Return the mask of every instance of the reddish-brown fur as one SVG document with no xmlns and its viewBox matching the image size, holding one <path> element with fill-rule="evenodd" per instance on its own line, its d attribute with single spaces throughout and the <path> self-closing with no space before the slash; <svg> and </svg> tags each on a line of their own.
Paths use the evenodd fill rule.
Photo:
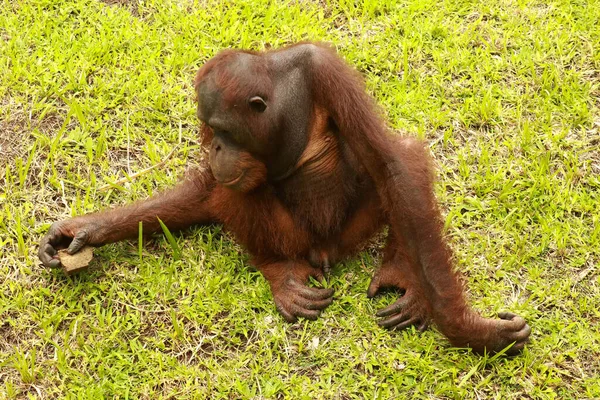
<svg viewBox="0 0 600 400">
<path fill-rule="evenodd" d="M 209 93 L 225 105 L 217 110 L 241 114 L 253 133 L 252 139 L 263 154 L 252 153 L 248 148 L 240 150 L 232 169 L 240 178 L 235 188 L 217 181 L 207 164 L 170 192 L 124 208 L 80 217 L 56 223 L 42 242 L 39 256 L 46 265 L 57 265 L 55 249 L 68 246 L 72 253 L 85 244 L 98 245 L 136 236 L 140 220 L 146 232 L 158 230 L 157 216 L 173 230 L 200 223 L 222 223 L 252 255 L 252 261 L 270 283 L 278 310 L 291 322 L 299 315 L 313 319 L 331 302 L 332 290 L 306 287 L 310 276 L 320 279 L 334 263 L 357 252 L 364 243 L 386 225 L 390 227 L 383 262 L 367 290 L 370 298 L 381 288 L 390 287 L 405 291 L 397 302 L 380 311 L 381 325 L 395 330 L 413 325 L 423 331 L 432 320 L 454 345 L 471 347 L 478 352 L 495 352 L 515 343 L 508 353 L 519 352 L 527 341 L 530 329 L 522 318 L 505 312 L 500 319 L 483 319 L 466 304 L 462 284 L 453 266 L 451 252 L 442 235 L 442 219 L 433 195 L 433 172 L 428 152 L 420 141 L 391 135 L 376 111 L 372 99 L 365 91 L 360 77 L 326 46 L 305 43 L 265 53 L 226 51 L 206 63 L 196 76 L 197 87 L 211 78 L 218 89 Z M 269 136 L 271 122 L 260 115 L 246 110 L 245 99 L 256 92 L 270 104 L 277 85 L 281 85 L 282 64 L 300 67 L 310 89 L 310 97 L 303 100 L 312 106 L 305 147 L 289 175 L 271 182 L 263 155 L 280 138 Z M 215 133 L 205 122 L 202 127 L 202 145 L 210 152 Z M 243 74 L 229 66 L 238 62 L 240 55 L 249 55 L 248 69 Z"/>
</svg>

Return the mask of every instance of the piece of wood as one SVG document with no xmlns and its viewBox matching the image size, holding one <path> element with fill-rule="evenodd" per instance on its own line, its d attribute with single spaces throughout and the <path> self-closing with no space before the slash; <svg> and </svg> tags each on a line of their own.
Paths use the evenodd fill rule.
<svg viewBox="0 0 600 400">
<path fill-rule="evenodd" d="M 60 250 L 58 251 L 58 255 L 62 266 L 65 273 L 69 275 L 82 270 L 86 268 L 92 259 L 93 257 L 93 247 L 88 246 L 83 248 L 74 254 L 68 254 L 66 249 Z"/>
</svg>

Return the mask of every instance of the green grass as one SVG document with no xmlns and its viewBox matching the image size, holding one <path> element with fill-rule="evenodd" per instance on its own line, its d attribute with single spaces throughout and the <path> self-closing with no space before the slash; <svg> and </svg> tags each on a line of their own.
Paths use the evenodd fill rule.
<svg viewBox="0 0 600 400">
<path fill-rule="evenodd" d="M 114 1 L 0 0 L 0 398 L 290 398 L 294 399 L 483 398 L 600 398 L 600 34 L 599 1 L 376 1 L 267 2 L 250 0 L 231 2 L 176 0 Z M 267 282 L 249 266 L 242 249 L 218 228 L 197 228 L 168 240 L 161 236 L 139 247 L 135 240 L 99 248 L 90 271 L 71 278 L 39 266 L 36 255 L 38 241 L 53 221 L 142 198 L 173 184 L 199 156 L 192 81 L 196 69 L 219 50 L 228 47 L 263 49 L 305 39 L 330 41 L 363 74 L 393 128 L 428 140 L 439 169 L 438 194 L 447 219 L 447 231 L 475 307 L 488 316 L 507 309 L 523 315 L 533 328 L 532 341 L 522 355 L 514 358 L 483 358 L 450 346 L 437 330 L 388 332 L 376 327 L 375 310 L 393 300 L 391 295 L 371 302 L 364 293 L 380 255 L 376 247 L 337 268 L 331 278 L 336 300 L 318 321 L 286 324 L 275 310 Z M 130 180 L 122 178 L 163 162 L 161 166 Z"/>
</svg>

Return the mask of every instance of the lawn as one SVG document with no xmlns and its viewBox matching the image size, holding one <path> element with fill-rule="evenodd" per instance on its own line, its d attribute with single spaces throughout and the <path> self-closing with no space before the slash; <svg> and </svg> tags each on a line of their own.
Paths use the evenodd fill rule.
<svg viewBox="0 0 600 400">
<path fill-rule="evenodd" d="M 600 1 L 467 1 L 270 1 L 116 0 L 0 0 L 0 398 L 177 398 L 244 399 L 561 398 L 600 398 Z M 137 200 L 173 185 L 200 157 L 192 80 L 198 68 L 220 50 L 228 47 L 264 49 L 307 39 L 329 41 L 363 76 L 394 131 L 428 140 L 438 171 L 437 192 L 446 220 L 446 232 L 467 285 L 470 302 L 487 317 L 507 309 L 525 317 L 533 330 L 530 345 L 517 357 L 482 357 L 454 347 L 436 330 L 389 332 L 377 327 L 375 311 L 395 299 L 393 293 L 370 301 L 365 294 L 370 277 L 381 257 L 377 243 L 333 270 L 329 283 L 335 290 L 335 301 L 316 322 L 285 323 L 277 313 L 266 281 L 249 265 L 247 255 L 220 227 L 201 227 L 175 235 L 178 251 L 161 235 L 139 245 L 136 240 L 100 247 L 89 270 L 74 277 L 39 266 L 36 246 L 53 221 Z"/>
</svg>

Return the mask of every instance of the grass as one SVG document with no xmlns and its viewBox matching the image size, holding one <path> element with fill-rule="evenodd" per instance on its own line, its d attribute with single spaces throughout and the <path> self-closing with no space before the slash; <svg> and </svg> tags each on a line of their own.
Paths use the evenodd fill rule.
<svg viewBox="0 0 600 400">
<path fill-rule="evenodd" d="M 0 0 L 0 398 L 291 398 L 295 399 L 482 398 L 600 398 L 600 30 L 598 1 L 432 1 L 269 1 L 116 0 Z M 488 316 L 507 309 L 523 315 L 533 328 L 532 341 L 522 355 L 512 358 L 479 357 L 451 346 L 436 330 L 388 332 L 376 327 L 375 310 L 393 300 L 392 294 L 371 302 L 364 293 L 380 256 L 376 247 L 339 266 L 331 278 L 336 300 L 318 321 L 287 324 L 277 315 L 266 281 L 248 265 L 245 253 L 219 228 L 202 228 L 145 243 L 123 242 L 98 249 L 90 271 L 71 278 L 39 266 L 36 255 L 38 241 L 53 221 L 142 198 L 173 184 L 199 155 L 192 83 L 195 70 L 218 51 L 228 47 L 261 49 L 307 39 L 330 41 L 363 74 L 393 128 L 427 139 L 439 168 L 438 194 L 446 216 L 447 231 L 475 307 Z M 127 180 L 133 174 L 163 162 L 160 166 Z"/>
</svg>

